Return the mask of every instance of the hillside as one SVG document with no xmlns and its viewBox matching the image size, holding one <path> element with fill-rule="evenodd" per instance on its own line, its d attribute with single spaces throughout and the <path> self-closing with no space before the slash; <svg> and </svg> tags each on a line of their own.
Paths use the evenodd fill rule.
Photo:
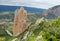
<svg viewBox="0 0 60 41">
<path fill-rule="evenodd" d="M 4 36 L 1 38 L 0 36 L 0 40 L 2 40 L 3 38 L 3 41 L 6 41 L 4 40 L 9 41 L 15 41 L 13 40 L 19 41 L 17 40 L 22 41 L 60 41 L 60 17 L 56 18 L 58 19 L 54 19 L 49 21 L 44 18 L 37 19 L 35 22 L 30 24 L 26 30 L 22 33 L 14 37 L 15 36 Z M 57 25 L 57 23 L 58 23 L 58 24 Z M 4 39 L 4 38 L 5 38 L 6 39 Z"/>
</svg>

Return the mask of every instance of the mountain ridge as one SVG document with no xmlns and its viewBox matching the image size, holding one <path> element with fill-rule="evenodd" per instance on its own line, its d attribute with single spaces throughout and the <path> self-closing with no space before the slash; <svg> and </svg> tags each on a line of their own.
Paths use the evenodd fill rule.
<svg viewBox="0 0 60 41">
<path fill-rule="evenodd" d="M 4 5 L 0 5 L 0 12 L 7 11 L 15 11 L 16 9 L 20 9 L 21 6 L 12 6 Z M 30 7 L 23 6 L 26 11 L 27 9 L 27 12 L 41 12 L 47 9 L 38 8 Z"/>
</svg>

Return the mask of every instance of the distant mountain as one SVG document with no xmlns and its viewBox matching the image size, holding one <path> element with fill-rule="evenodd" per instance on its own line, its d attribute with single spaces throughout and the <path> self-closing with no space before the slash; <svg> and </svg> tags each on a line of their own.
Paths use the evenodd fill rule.
<svg viewBox="0 0 60 41">
<path fill-rule="evenodd" d="M 58 6 L 55 6 L 51 8 L 50 8 L 47 10 L 43 12 L 42 11 L 42 15 L 43 15 L 48 18 L 55 18 L 59 16 L 60 16 L 60 5 L 56 5 Z"/>
<path fill-rule="evenodd" d="M 16 9 L 20 9 L 21 6 L 10 6 L 4 5 L 0 5 L 0 12 L 9 11 L 15 11 Z M 38 8 L 30 7 L 23 6 L 26 11 L 27 9 L 27 12 L 41 12 L 47 9 Z"/>
<path fill-rule="evenodd" d="M 57 15 L 55 16 L 60 16 L 60 5 L 56 5 L 58 6 L 55 6 L 51 8 L 50 9 L 52 14 Z"/>
</svg>

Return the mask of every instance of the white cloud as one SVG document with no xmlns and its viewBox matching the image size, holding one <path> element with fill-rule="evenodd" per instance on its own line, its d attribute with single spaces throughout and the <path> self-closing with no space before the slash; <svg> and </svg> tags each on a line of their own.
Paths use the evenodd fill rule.
<svg viewBox="0 0 60 41">
<path fill-rule="evenodd" d="M 60 5 L 60 0 L 0 0 L 0 5 L 8 5 L 21 6 L 27 6 L 40 8 L 48 8 L 52 7 L 56 5 Z"/>
</svg>

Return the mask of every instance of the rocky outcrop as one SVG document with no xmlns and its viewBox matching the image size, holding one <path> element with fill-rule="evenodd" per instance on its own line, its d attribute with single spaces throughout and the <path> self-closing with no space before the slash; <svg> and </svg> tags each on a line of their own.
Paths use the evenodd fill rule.
<svg viewBox="0 0 60 41">
<path fill-rule="evenodd" d="M 48 10 L 44 11 L 42 13 L 43 16 L 47 17 L 48 19 L 50 18 L 55 18 L 57 17 L 60 16 L 60 5 L 57 6 L 54 6 L 55 7 L 49 8 Z M 48 18 L 48 17 L 50 17 Z"/>
<path fill-rule="evenodd" d="M 26 29 L 29 23 L 29 20 L 27 15 L 27 11 L 23 9 L 25 8 L 21 7 L 20 9 L 15 11 L 14 23 L 13 34 L 13 35 L 17 35 L 23 33 Z"/>
</svg>

